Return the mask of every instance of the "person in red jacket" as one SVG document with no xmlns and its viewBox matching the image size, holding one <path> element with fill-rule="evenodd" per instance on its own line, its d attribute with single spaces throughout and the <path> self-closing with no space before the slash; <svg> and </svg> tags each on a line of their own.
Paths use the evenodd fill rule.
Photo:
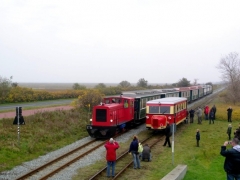
<svg viewBox="0 0 240 180">
<path fill-rule="evenodd" d="M 208 120 L 209 118 L 209 106 L 205 106 L 204 111 L 205 116 L 205 120 Z"/>
<path fill-rule="evenodd" d="M 115 175 L 115 171 L 116 159 L 116 150 L 120 147 L 118 143 L 119 142 L 116 142 L 113 138 L 109 138 L 111 139 L 105 143 L 107 144 L 104 145 L 106 149 L 106 153 L 107 167 L 107 177 L 110 177 L 110 170 L 112 167 L 112 177 L 116 176 Z"/>
</svg>

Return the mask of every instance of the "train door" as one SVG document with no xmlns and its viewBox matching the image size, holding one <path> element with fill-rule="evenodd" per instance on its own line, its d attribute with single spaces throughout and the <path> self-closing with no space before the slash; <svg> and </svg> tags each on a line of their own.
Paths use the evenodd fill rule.
<svg viewBox="0 0 240 180">
<path fill-rule="evenodd" d="M 129 111 L 131 110 L 130 106 L 131 108 L 130 101 L 128 99 L 124 99 L 124 114 L 123 112 L 124 116 L 124 119 L 122 120 L 128 120 L 130 119 L 129 115 L 130 117 L 130 112 Z"/>
<path fill-rule="evenodd" d="M 135 99 L 134 102 L 134 118 L 135 120 L 139 119 L 140 103 L 140 99 Z"/>
</svg>

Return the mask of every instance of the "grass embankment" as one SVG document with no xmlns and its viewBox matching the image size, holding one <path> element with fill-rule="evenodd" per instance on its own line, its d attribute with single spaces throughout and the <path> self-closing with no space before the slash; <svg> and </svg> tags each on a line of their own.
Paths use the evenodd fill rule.
<svg viewBox="0 0 240 180">
<path fill-rule="evenodd" d="M 78 110 L 61 111 L 60 110 L 52 112 L 40 112 L 32 116 L 24 117 L 26 125 L 20 125 L 20 139 L 18 142 L 17 125 L 13 125 L 13 119 L 0 119 L 0 172 L 5 170 L 9 170 L 15 166 L 19 165 L 23 162 L 31 160 L 52 151 L 60 148 L 76 141 L 88 135 L 86 131 L 85 132 L 85 127 L 87 123 L 88 116 L 86 112 L 81 112 Z"/>
<path fill-rule="evenodd" d="M 227 109 L 230 104 L 227 104 L 222 101 L 218 98 L 208 106 L 212 107 L 214 103 L 217 108 L 216 119 L 214 124 L 209 124 L 209 121 L 203 120 L 201 125 L 197 124 L 197 120 L 196 116 L 193 124 L 182 124 L 177 127 L 177 131 L 175 139 L 174 165 L 172 162 L 172 148 L 164 147 L 160 143 L 152 148 L 153 160 L 152 162 L 141 162 L 142 169 L 138 170 L 130 169 L 122 179 L 141 180 L 157 180 L 162 178 L 179 164 L 187 164 L 188 169 L 184 180 L 210 180 L 214 179 L 221 180 L 225 180 L 226 176 L 223 167 L 225 158 L 220 155 L 220 148 L 224 141 L 228 140 L 228 137 L 226 133 L 228 125 L 227 118 Z M 96 171 L 101 169 L 107 164 L 104 157 L 101 161 L 90 166 L 80 169 L 78 175 L 73 179 L 86 179 L 92 175 L 94 170 Z M 240 122 L 240 113 L 239 106 L 231 104 L 233 108 L 233 120 L 232 124 L 233 130 L 237 129 Z M 120 143 L 120 148 L 116 153 L 119 154 L 129 147 L 131 140 L 125 143 Z M 196 133 L 196 129 L 200 129 L 201 136 L 200 147 L 196 147 L 196 141 L 195 137 Z M 150 132 L 146 131 L 138 135 L 140 139 L 144 139 Z M 105 157 L 105 151 L 101 156 Z"/>
</svg>

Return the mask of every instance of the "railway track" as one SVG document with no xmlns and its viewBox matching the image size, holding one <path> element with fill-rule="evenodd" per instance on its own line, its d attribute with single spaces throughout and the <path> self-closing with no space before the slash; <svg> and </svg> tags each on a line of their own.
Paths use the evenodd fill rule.
<svg viewBox="0 0 240 180">
<path fill-rule="evenodd" d="M 33 179 L 45 180 L 59 172 L 74 163 L 92 152 L 106 143 L 106 141 L 99 141 L 95 139 L 94 139 L 64 154 L 44 164 L 39 167 L 34 169 L 23 175 L 17 178 L 16 179 L 16 180 L 20 180 Z M 114 138 L 123 134 L 127 132 L 126 130 L 125 132 L 117 134 Z"/>
<path fill-rule="evenodd" d="M 48 178 L 52 176 L 66 167 L 75 162 L 81 158 L 85 156 L 104 144 L 106 142 L 102 142 L 96 141 L 95 139 L 81 146 L 76 148 L 77 149 L 72 150 L 67 153 L 62 155 L 43 165 L 17 178 L 17 180 L 36 179 L 41 179 L 43 180 Z"/>
</svg>

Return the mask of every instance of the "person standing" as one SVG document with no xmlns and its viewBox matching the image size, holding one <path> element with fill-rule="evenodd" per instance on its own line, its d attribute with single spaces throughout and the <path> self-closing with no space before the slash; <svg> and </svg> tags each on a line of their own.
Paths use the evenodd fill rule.
<svg viewBox="0 0 240 180">
<path fill-rule="evenodd" d="M 231 137 L 232 125 L 230 123 L 228 126 L 227 133 L 230 141 Z"/>
<path fill-rule="evenodd" d="M 167 146 L 166 145 L 168 142 L 168 146 L 171 147 L 170 139 L 171 133 L 171 129 L 168 121 L 167 124 L 165 131 L 165 141 L 163 146 Z"/>
<path fill-rule="evenodd" d="M 237 138 L 233 138 L 231 142 L 225 141 L 224 143 L 222 147 L 221 145 L 221 149 L 220 154 L 225 157 L 224 168 L 225 171 L 227 175 L 227 180 L 240 180 L 240 150 L 239 139 Z M 231 149 L 227 149 L 226 146 L 229 144 L 231 144 L 232 148 Z"/>
<path fill-rule="evenodd" d="M 135 135 L 132 142 L 131 143 L 129 149 L 129 153 L 131 153 L 133 158 L 134 169 L 138 168 L 138 169 L 142 168 L 140 166 L 140 162 L 138 152 L 138 146 L 139 144 L 137 136 Z"/>
<path fill-rule="evenodd" d="M 143 147 L 140 141 L 139 142 L 138 147 L 139 159 L 141 159 L 143 150 Z"/>
<path fill-rule="evenodd" d="M 113 138 L 109 138 L 111 139 L 104 145 L 106 149 L 106 153 L 107 167 L 107 177 L 110 177 L 110 173 L 110 169 L 112 169 L 112 174 L 111 176 L 113 177 L 115 176 L 115 172 L 116 158 L 116 151 L 119 147 L 118 141 L 117 143 Z"/>
<path fill-rule="evenodd" d="M 233 110 L 231 106 L 227 109 L 228 122 L 232 122 L 231 116 L 232 118 L 232 112 Z"/>
<path fill-rule="evenodd" d="M 186 111 L 186 119 L 184 120 L 185 124 L 188 124 L 188 117 L 189 113 L 190 112 Z"/>
<path fill-rule="evenodd" d="M 239 139 L 240 141 L 240 124 L 239 122 L 239 126 L 234 132 L 234 137 Z"/>
<path fill-rule="evenodd" d="M 190 123 L 193 123 L 194 121 L 194 114 L 195 112 L 192 108 L 189 112 L 190 116 Z"/>
<path fill-rule="evenodd" d="M 213 105 L 212 109 L 214 113 L 214 115 L 213 119 L 215 120 L 216 116 L 215 117 L 216 113 L 217 110 L 215 105 Z"/>
<path fill-rule="evenodd" d="M 210 125 L 212 121 L 214 125 L 214 113 L 212 109 L 211 108 L 209 115 L 209 123 Z"/>
<path fill-rule="evenodd" d="M 196 132 L 196 137 L 197 147 L 199 147 L 200 136 L 200 132 L 198 128 Z"/>
<path fill-rule="evenodd" d="M 198 118 L 198 124 L 201 124 L 202 122 L 202 110 L 199 106 L 197 111 L 196 111 Z"/>
<path fill-rule="evenodd" d="M 205 116 L 205 120 L 208 120 L 209 116 L 209 106 L 205 106 L 204 111 Z"/>
</svg>

